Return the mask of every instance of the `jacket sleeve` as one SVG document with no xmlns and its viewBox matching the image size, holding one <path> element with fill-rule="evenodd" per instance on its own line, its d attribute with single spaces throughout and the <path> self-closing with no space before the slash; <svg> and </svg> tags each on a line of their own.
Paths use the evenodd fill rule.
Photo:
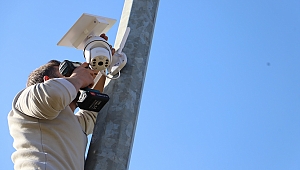
<svg viewBox="0 0 300 170">
<path fill-rule="evenodd" d="M 20 111 L 29 116 L 41 119 L 53 119 L 57 117 L 61 110 L 63 110 L 67 106 L 75 99 L 77 92 L 74 86 L 70 82 L 65 79 L 61 78 L 56 78 L 34 85 L 33 85 L 25 89 L 20 95 L 16 103 L 15 107 Z"/>
<path fill-rule="evenodd" d="M 79 109 L 79 111 L 75 114 L 79 122 L 82 127 L 84 132 L 88 135 L 93 133 L 93 131 L 96 120 L 98 113 L 99 112 L 90 111 Z"/>
</svg>

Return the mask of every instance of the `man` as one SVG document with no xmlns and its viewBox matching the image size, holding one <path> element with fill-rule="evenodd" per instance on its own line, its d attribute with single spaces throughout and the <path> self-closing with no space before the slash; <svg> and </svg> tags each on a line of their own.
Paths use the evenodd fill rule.
<svg viewBox="0 0 300 170">
<path fill-rule="evenodd" d="M 91 70 L 87 68 L 89 63 L 84 63 L 75 69 L 70 77 L 65 77 L 60 74 L 58 68 L 59 62 L 55 60 L 51 61 L 32 72 L 28 78 L 27 87 L 16 95 L 13 101 L 12 109 L 8 116 L 8 121 L 10 132 L 14 140 L 13 146 L 16 150 L 12 155 L 12 159 L 15 169 L 19 169 L 66 170 L 84 170 L 85 152 L 87 141 L 87 135 L 92 133 L 96 119 L 98 113 L 79 109 L 75 115 L 74 111 L 76 108 L 76 97 L 79 89 L 92 85 L 95 73 Z M 107 38 L 103 33 L 101 36 L 107 40 Z"/>
</svg>

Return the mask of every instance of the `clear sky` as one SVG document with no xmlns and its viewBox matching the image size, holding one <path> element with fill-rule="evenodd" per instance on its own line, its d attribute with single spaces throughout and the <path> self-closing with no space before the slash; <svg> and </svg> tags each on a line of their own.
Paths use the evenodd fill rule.
<svg viewBox="0 0 300 170">
<path fill-rule="evenodd" d="M 239 0 L 165 1 L 160 2 L 144 87 L 129 170 L 300 170 L 300 0 L 259 0 L 243 1 Z M 123 6 L 123 0 L 105 1 L 96 0 L 84 1 L 40 1 L 36 0 L 22 1 L 11 0 L 0 2 L 1 43 L 0 47 L 1 65 L 1 96 L 0 100 L 2 112 L 0 126 L 2 130 L 1 141 L 1 169 L 13 169 L 13 164 L 10 157 L 14 150 L 7 124 L 7 115 L 11 108 L 11 103 L 16 93 L 24 88 L 29 73 L 34 69 L 52 59 L 62 60 L 85 61 L 80 50 L 55 45 L 82 14 L 87 13 L 117 19 L 118 21 L 108 33 L 110 44 L 114 43 Z"/>
</svg>

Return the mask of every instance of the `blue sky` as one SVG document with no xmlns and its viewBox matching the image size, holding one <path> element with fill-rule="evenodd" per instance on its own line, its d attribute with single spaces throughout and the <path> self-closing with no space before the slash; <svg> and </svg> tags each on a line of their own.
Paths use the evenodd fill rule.
<svg viewBox="0 0 300 170">
<path fill-rule="evenodd" d="M 186 1 L 160 1 L 160 3 L 144 87 L 129 170 L 186 170 L 202 169 L 206 170 L 300 170 L 300 47 L 300 1 L 294 0 L 268 0 L 236 1 L 232 0 Z M 84 61 L 81 51 L 72 48 L 62 47 L 55 45 L 83 13 L 88 13 L 113 18 L 118 21 L 108 33 L 110 43 L 114 44 L 123 5 L 123 0 L 107 1 L 66 1 L 62 2 L 50 1 L 0 1 L 1 42 L 0 53 L 2 61 L 0 86 L 2 90 L 1 104 L 2 108 L 1 120 L 2 138 L 0 142 L 2 147 L 1 166 L 5 169 L 12 169 L 13 165 L 10 157 L 14 150 L 7 126 L 7 115 L 11 108 L 11 102 L 17 92 L 24 88 L 29 72 L 51 59 L 80 61 Z"/>
</svg>

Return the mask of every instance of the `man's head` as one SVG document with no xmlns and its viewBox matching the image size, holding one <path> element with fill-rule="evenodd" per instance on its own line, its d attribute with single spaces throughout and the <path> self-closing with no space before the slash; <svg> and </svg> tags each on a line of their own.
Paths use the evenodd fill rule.
<svg viewBox="0 0 300 170">
<path fill-rule="evenodd" d="M 36 69 L 32 72 L 30 74 L 27 81 L 27 87 L 38 83 L 43 83 L 45 79 L 45 76 L 47 79 L 52 78 L 58 78 L 62 76 L 59 72 L 58 69 L 60 62 L 56 60 L 52 60 L 50 61 L 44 65 L 43 65 Z"/>
</svg>

